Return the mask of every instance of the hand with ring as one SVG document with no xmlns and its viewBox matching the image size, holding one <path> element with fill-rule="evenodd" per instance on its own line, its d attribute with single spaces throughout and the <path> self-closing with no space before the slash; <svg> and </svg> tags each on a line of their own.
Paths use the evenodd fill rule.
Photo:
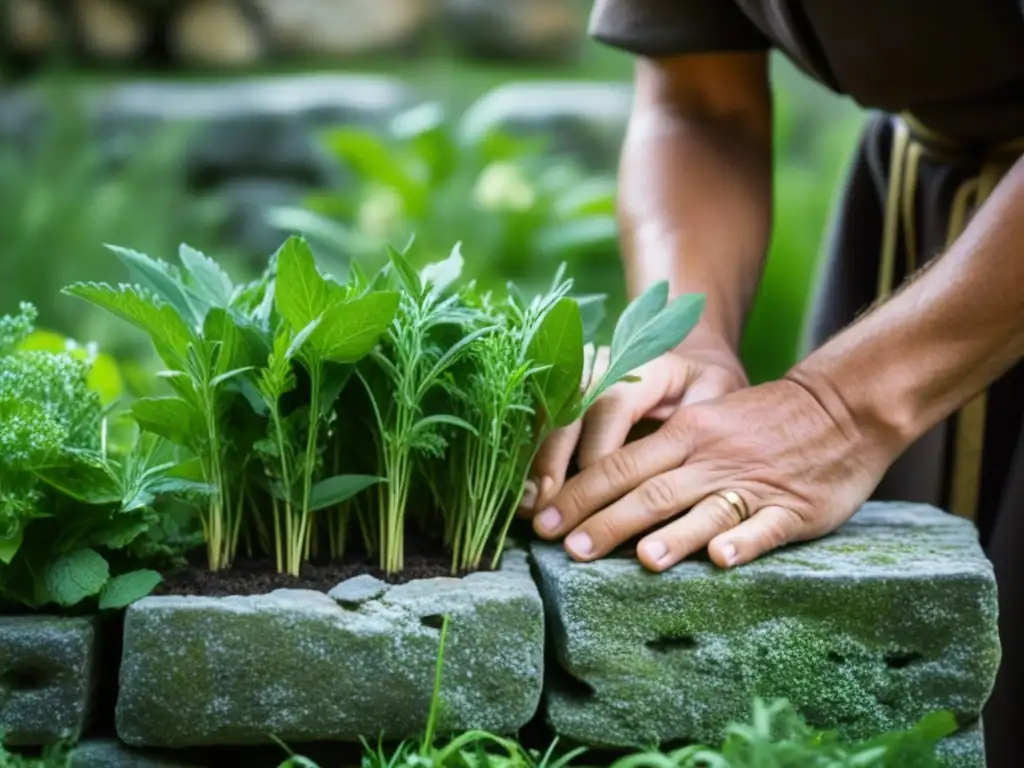
<svg viewBox="0 0 1024 768">
<path fill-rule="evenodd" d="M 791 376 L 778 381 L 729 393 L 719 398 L 680 408 L 654 433 L 606 455 L 571 478 L 534 518 L 534 528 L 543 539 L 564 539 L 564 547 L 575 560 L 590 561 L 605 556 L 641 534 L 636 554 L 644 566 L 659 573 L 707 546 L 711 559 L 723 569 L 741 564 L 786 544 L 820 537 L 844 524 L 870 495 L 897 454 L 892 444 L 861 430 L 838 398 L 830 397 L 828 385 Z"/>
</svg>

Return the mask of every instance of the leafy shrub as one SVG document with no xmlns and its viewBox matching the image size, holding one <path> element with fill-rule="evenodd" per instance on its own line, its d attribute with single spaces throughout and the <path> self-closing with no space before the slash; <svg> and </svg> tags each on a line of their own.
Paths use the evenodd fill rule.
<svg viewBox="0 0 1024 768">
<path fill-rule="evenodd" d="M 88 384 L 90 359 L 82 354 L 22 348 L 33 330 L 37 310 L 26 302 L 17 316 L 0 316 L 0 605 L 14 603 L 33 608 L 51 604 L 69 608 L 97 596 L 100 608 L 118 608 L 149 592 L 160 579 L 155 571 L 126 569 L 127 554 L 157 519 L 151 505 L 157 494 L 173 488 L 183 491 L 189 484 L 170 475 L 175 465 L 158 441 L 146 437 L 123 451 L 108 441 L 110 419 L 97 394 Z"/>
<path fill-rule="evenodd" d="M 162 374 L 171 393 L 137 400 L 130 409 L 139 426 L 191 453 L 194 481 L 212 489 L 201 513 L 211 570 L 230 567 L 242 540 L 274 557 L 279 571 L 296 575 L 326 537 L 331 556 L 341 557 L 350 520 L 357 517 L 367 550 L 379 554 L 380 568 L 390 575 L 404 570 L 404 531 L 414 521 L 428 534 L 442 527 L 455 572 L 479 568 L 489 545 L 496 565 L 533 456 L 550 431 L 580 418 L 600 393 L 642 364 L 677 345 L 696 324 L 704 302 L 701 296 L 683 296 L 669 303 L 667 283 L 655 285 L 626 309 L 616 327 L 608 370 L 591 383 L 585 369 L 586 345 L 603 313 L 600 297 L 572 297 L 572 284 L 560 269 L 549 289 L 529 299 L 516 287 L 497 295 L 461 279 L 464 262 L 458 247 L 445 259 L 415 270 L 406 255 L 390 248 L 388 262 L 371 276 L 354 263 L 346 283 L 319 272 L 307 241 L 292 236 L 274 256 L 261 279 L 237 287 L 212 259 L 182 245 L 178 267 L 120 247 L 112 249 L 130 270 L 137 285 L 75 284 L 65 291 L 111 311 L 146 332 L 167 368 Z M 409 500 L 433 497 L 433 503 L 412 508 Z"/>
<path fill-rule="evenodd" d="M 450 248 L 454 231 L 460 235 L 464 251 L 474 257 L 466 265 L 466 277 L 485 290 L 500 290 L 508 279 L 529 290 L 541 290 L 558 264 L 564 261 L 582 277 L 581 289 L 608 293 L 615 312 L 623 306 L 622 269 L 618 256 L 614 177 L 592 173 L 574 161 L 548 152 L 545 142 L 494 131 L 472 138 L 461 136 L 457 126 L 437 104 L 423 104 L 398 115 L 384 134 L 350 126 L 325 132 L 321 141 L 325 155 L 335 162 L 339 175 L 353 177 L 337 188 L 310 195 L 303 207 L 268 211 L 269 220 L 288 232 L 304 232 L 339 269 L 354 261 L 369 269 L 380 266 L 387 244 L 408 242 L 415 233 L 419 255 L 444 253 Z"/>
</svg>

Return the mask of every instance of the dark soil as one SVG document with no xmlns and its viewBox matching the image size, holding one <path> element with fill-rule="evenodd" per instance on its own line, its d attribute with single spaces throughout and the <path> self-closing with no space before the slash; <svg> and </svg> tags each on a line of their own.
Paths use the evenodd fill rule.
<svg viewBox="0 0 1024 768">
<path fill-rule="evenodd" d="M 228 571 L 210 572 L 200 561 L 183 569 L 164 573 L 164 580 L 153 593 L 165 595 L 196 595 L 216 597 L 234 595 L 245 596 L 263 594 L 282 588 L 328 591 L 343 581 L 358 575 L 368 574 L 395 584 L 431 577 L 450 576 L 451 557 L 443 554 L 429 555 L 406 555 L 404 572 L 388 578 L 379 569 L 377 562 L 368 558 L 341 563 L 304 563 L 299 578 L 277 573 L 273 559 L 240 560 Z"/>
</svg>

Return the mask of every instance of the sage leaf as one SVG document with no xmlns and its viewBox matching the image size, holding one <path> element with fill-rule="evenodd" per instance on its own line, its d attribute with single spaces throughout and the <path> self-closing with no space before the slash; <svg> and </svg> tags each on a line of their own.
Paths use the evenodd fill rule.
<svg viewBox="0 0 1024 768">
<path fill-rule="evenodd" d="M 651 312 L 652 303 L 643 302 L 645 294 L 638 299 L 641 311 L 634 312 L 622 333 L 617 327 L 618 349 L 613 342 L 610 366 L 596 389 L 587 397 L 591 403 L 605 390 L 639 367 L 677 347 L 697 324 L 704 306 L 704 296 L 697 294 L 689 294 L 678 297 L 662 309 Z M 646 318 L 640 323 L 639 318 Z"/>
<path fill-rule="evenodd" d="M 44 581 L 45 589 L 57 604 L 64 607 L 74 606 L 87 598 L 98 594 L 109 579 L 109 566 L 106 560 L 93 549 L 83 548 L 61 555 L 49 562 L 44 572 Z"/>
<path fill-rule="evenodd" d="M 382 477 L 363 475 L 339 475 L 322 480 L 314 484 L 310 490 L 310 502 L 309 511 L 315 511 L 334 506 L 348 500 L 367 488 L 384 481 Z"/>
<path fill-rule="evenodd" d="M 116 610 L 121 609 L 140 599 L 149 595 L 162 581 L 162 577 L 158 572 L 148 569 L 141 569 L 117 576 L 106 583 L 99 595 L 98 606 L 100 610 Z"/>
<path fill-rule="evenodd" d="M 633 338 L 665 308 L 668 298 L 669 285 L 667 281 L 659 281 L 651 286 L 642 294 L 631 301 L 621 315 L 616 325 L 611 345 L 611 357 L 615 358 L 623 353 Z"/>
</svg>

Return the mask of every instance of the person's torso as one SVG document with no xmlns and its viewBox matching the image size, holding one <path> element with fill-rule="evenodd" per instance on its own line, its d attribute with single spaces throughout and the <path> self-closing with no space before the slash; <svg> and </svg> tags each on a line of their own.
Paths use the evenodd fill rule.
<svg viewBox="0 0 1024 768">
<path fill-rule="evenodd" d="M 848 95 L 864 106 L 891 111 L 909 110 L 936 129 L 965 137 L 1002 138 L 1024 135 L 1024 3 L 1019 0 L 734 0 L 758 28 L 799 67 L 835 91 Z"/>
</svg>

